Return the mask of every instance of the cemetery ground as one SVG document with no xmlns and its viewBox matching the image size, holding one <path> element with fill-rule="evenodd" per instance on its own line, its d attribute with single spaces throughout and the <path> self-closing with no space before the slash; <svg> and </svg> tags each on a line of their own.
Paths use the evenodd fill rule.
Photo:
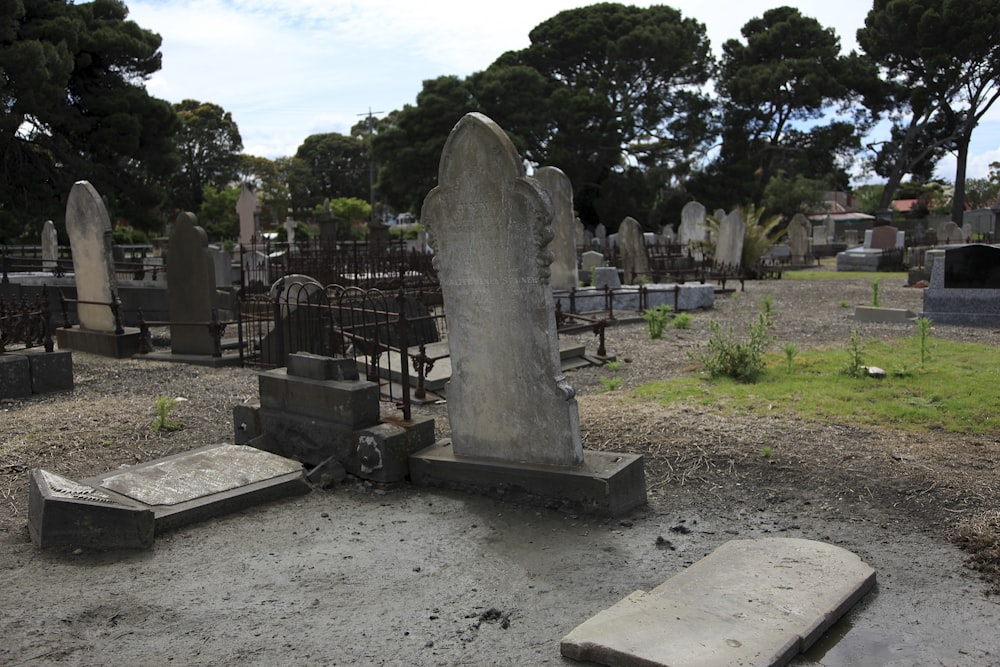
<svg viewBox="0 0 1000 667">
<path fill-rule="evenodd" d="M 642 320 L 608 328 L 608 347 L 620 364 L 568 372 L 577 393 L 584 447 L 644 454 L 650 504 L 624 518 L 603 519 L 511 505 L 498 500 L 402 486 L 385 490 L 355 481 L 166 533 L 143 552 L 38 551 L 26 531 L 28 469 L 38 467 L 76 479 L 208 444 L 232 441 L 232 406 L 257 395 L 256 375 L 247 369 L 213 369 L 74 354 L 76 390 L 0 404 L 0 634 L 0 665 L 199 664 L 533 665 L 574 663 L 559 656 L 558 640 L 578 624 L 637 589 L 649 590 L 729 539 L 777 536 L 824 540 L 853 551 L 877 571 L 878 586 L 810 652 L 795 660 L 796 665 L 1000 665 L 1000 478 L 1000 425 L 958 433 L 802 417 L 782 404 L 749 413 L 691 400 L 665 404 L 635 397 L 631 391 L 649 382 L 698 373 L 692 354 L 703 349 L 713 320 L 741 335 L 767 295 L 773 299 L 775 350 L 792 343 L 800 351 L 845 347 L 855 330 L 863 340 L 895 340 L 917 334 L 917 325 L 855 322 L 852 307 L 871 305 L 872 290 L 868 277 L 747 282 L 746 291 L 717 296 L 714 310 L 693 313 L 690 329 L 667 329 L 662 339 L 650 340 Z M 897 274 L 880 281 L 881 305 L 921 311 L 921 293 Z M 1000 329 L 934 325 L 932 338 L 1000 346 Z M 169 415 L 178 430 L 153 431 L 157 396 L 178 399 Z M 440 435 L 448 433 L 446 406 L 433 404 L 416 410 L 434 416 Z M 879 358 L 869 362 L 892 370 L 897 362 Z M 969 389 L 998 396 L 994 384 Z"/>
</svg>

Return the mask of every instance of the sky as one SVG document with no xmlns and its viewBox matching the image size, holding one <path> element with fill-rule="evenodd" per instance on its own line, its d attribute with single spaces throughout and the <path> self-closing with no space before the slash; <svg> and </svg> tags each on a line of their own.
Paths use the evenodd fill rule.
<svg viewBox="0 0 1000 667">
<path fill-rule="evenodd" d="M 239 128 L 246 153 L 271 158 L 293 155 L 306 136 L 332 132 L 344 134 L 368 113 L 378 116 L 414 103 L 424 81 L 448 74 L 463 77 L 485 69 L 504 52 L 528 47 L 530 30 L 561 11 L 592 3 L 569 0 L 507 0 L 494 6 L 453 0 L 126 0 L 131 21 L 162 36 L 163 67 L 145 83 L 151 95 L 175 103 L 188 99 L 214 103 L 231 113 Z M 844 52 L 857 48 L 855 36 L 872 4 L 872 0 L 801 0 L 791 3 L 780 0 L 675 0 L 665 3 L 704 23 L 717 56 L 724 41 L 740 37 L 741 26 L 773 7 L 788 3 L 837 32 Z M 985 177 L 991 161 L 1000 161 L 1000 103 L 975 130 L 969 165 L 968 177 Z M 939 165 L 938 174 L 949 181 L 953 178 L 955 161 L 948 155 Z M 656 3 L 630 2 L 641 7 Z"/>
</svg>

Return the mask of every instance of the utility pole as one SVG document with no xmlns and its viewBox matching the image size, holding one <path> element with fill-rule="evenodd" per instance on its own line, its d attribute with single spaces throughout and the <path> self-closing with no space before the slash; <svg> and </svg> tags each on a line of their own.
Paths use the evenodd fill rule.
<svg viewBox="0 0 1000 667">
<path fill-rule="evenodd" d="M 380 114 L 385 112 L 373 112 L 370 107 L 367 113 L 358 114 L 358 116 L 367 116 L 369 136 L 368 138 L 369 162 L 370 207 L 370 218 L 369 229 L 379 226 L 381 221 L 376 221 L 375 196 L 374 192 L 375 172 L 375 163 L 372 143 L 372 139 L 374 130 L 374 114 Z"/>
</svg>

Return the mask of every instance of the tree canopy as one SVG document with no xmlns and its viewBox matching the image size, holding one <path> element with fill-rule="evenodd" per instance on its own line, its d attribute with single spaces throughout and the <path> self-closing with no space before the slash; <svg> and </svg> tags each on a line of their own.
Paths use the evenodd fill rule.
<svg viewBox="0 0 1000 667">
<path fill-rule="evenodd" d="M 46 217 L 61 222 L 71 183 L 86 178 L 106 197 L 112 217 L 126 217 L 137 226 L 149 228 L 161 222 L 166 179 L 178 164 L 172 141 L 178 122 L 169 104 L 149 96 L 141 83 L 161 67 L 160 37 L 129 20 L 126 5 L 118 0 L 98 0 L 80 5 L 60 0 L 3 0 L 0 18 L 0 196 L 0 237 L 10 239 L 35 235 Z"/>
<path fill-rule="evenodd" d="M 980 120 L 1000 96 L 1000 43 L 996 38 L 996 29 L 1000 22 L 1000 0 L 875 0 L 862 29 L 858 31 L 858 42 L 868 57 L 880 68 L 884 85 L 885 104 L 893 123 L 893 139 L 880 151 L 882 173 L 890 179 L 883 198 L 883 208 L 907 172 L 923 171 L 945 150 L 954 151 L 956 158 L 952 218 L 960 223 L 965 207 L 965 185 L 969 146 L 972 134 Z"/>
<path fill-rule="evenodd" d="M 173 179 L 173 205 L 180 210 L 197 211 L 202 202 L 204 189 L 208 186 L 221 191 L 236 180 L 242 161 L 242 140 L 238 127 L 231 114 L 217 104 L 187 99 L 173 106 L 181 125 L 176 137 L 176 145 L 182 162 Z"/>
</svg>

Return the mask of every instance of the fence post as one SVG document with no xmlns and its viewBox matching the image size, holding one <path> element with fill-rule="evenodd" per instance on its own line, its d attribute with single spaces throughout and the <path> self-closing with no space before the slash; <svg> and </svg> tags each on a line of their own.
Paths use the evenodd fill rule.
<svg viewBox="0 0 1000 667">
<path fill-rule="evenodd" d="M 151 338 L 148 325 L 145 321 L 143 312 L 140 308 L 137 312 L 138 324 L 140 331 L 140 335 L 138 351 L 141 354 L 149 354 L 153 350 Z"/>
<path fill-rule="evenodd" d="M 47 286 L 43 285 L 40 299 L 42 311 L 44 330 L 44 337 L 43 341 L 45 352 L 54 352 L 54 343 L 51 334 L 51 315 L 47 289 Z"/>
<path fill-rule="evenodd" d="M 404 421 L 410 421 L 411 417 L 410 388 L 410 382 L 408 348 L 408 320 L 406 316 L 404 292 L 401 286 L 398 293 L 397 298 L 399 311 L 397 320 L 401 363 L 402 407 Z"/>
</svg>

